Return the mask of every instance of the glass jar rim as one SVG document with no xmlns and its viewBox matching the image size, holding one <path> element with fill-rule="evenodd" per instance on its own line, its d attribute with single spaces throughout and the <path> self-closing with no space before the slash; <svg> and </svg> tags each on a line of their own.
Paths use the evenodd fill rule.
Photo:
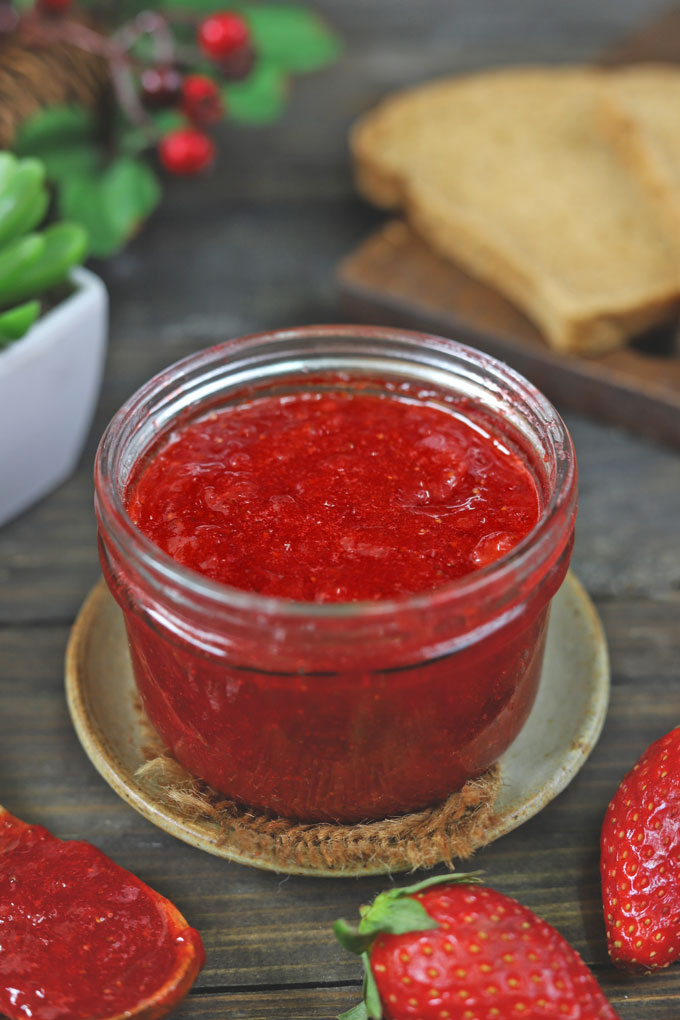
<svg viewBox="0 0 680 1020">
<path fill-rule="evenodd" d="M 421 612 L 454 600 L 479 599 L 487 588 L 501 586 L 550 555 L 560 518 L 572 508 L 575 513 L 576 463 L 571 437 L 556 409 L 536 387 L 505 363 L 473 347 L 437 335 L 390 327 L 339 324 L 335 325 L 312 325 L 247 334 L 192 353 L 156 374 L 131 395 L 111 419 L 100 440 L 95 459 L 95 504 L 100 522 L 106 527 L 108 536 L 134 558 L 134 568 L 152 584 L 169 585 L 188 598 L 210 603 L 214 608 L 274 618 L 316 621 L 358 618 L 378 620 L 402 612 Z M 510 393 L 521 394 L 539 416 L 559 452 L 555 460 L 556 477 L 538 523 L 516 547 L 492 563 L 432 590 L 402 595 L 378 601 L 324 603 L 302 602 L 236 588 L 209 578 L 178 563 L 154 543 L 133 523 L 125 508 L 124 491 L 115 481 L 115 459 L 120 457 L 131 419 L 145 412 L 162 387 L 174 386 L 174 393 L 181 390 L 179 384 L 189 371 L 226 363 L 229 354 L 272 342 L 279 343 L 309 339 L 324 341 L 341 340 L 394 341 L 437 348 L 493 376 L 498 385 L 505 386 Z"/>
</svg>

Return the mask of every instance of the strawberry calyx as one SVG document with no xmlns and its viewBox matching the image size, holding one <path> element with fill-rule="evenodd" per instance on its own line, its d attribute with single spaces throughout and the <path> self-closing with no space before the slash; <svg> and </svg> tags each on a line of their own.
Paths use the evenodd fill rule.
<svg viewBox="0 0 680 1020">
<path fill-rule="evenodd" d="M 472 872 L 431 877 L 407 887 L 395 888 L 379 894 L 371 904 L 360 907 L 361 920 L 358 925 L 352 925 L 342 919 L 336 921 L 333 928 L 335 936 L 344 948 L 361 957 L 364 970 L 362 1001 L 341 1015 L 337 1020 L 382 1020 L 383 1014 L 380 998 L 370 964 L 370 950 L 376 937 L 382 934 L 397 935 L 439 928 L 439 923 L 430 916 L 420 902 L 414 898 L 419 892 L 437 885 L 448 885 L 456 883 L 481 883 L 480 872 Z"/>
</svg>

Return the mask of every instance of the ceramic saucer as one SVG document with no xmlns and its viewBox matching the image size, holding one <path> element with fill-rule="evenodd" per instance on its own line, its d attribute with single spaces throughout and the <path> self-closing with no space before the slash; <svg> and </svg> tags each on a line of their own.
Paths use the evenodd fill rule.
<svg viewBox="0 0 680 1020">
<path fill-rule="evenodd" d="M 597 740 L 607 711 L 609 691 L 609 666 L 606 640 L 597 614 L 581 583 L 570 573 L 553 601 L 542 678 L 537 699 L 524 729 L 500 761 L 502 785 L 487 842 L 497 839 L 532 817 L 564 789 L 584 763 Z M 129 804 L 157 826 L 189 844 L 220 857 L 271 870 L 279 870 L 263 856 L 250 857 L 231 845 L 216 820 L 188 821 L 156 787 L 135 777 L 136 770 L 146 761 L 142 748 L 149 742 L 149 725 L 141 714 L 136 694 L 121 611 L 101 580 L 86 599 L 71 633 L 66 660 L 66 687 L 70 712 L 78 736 L 90 760 L 108 783 Z M 342 875 L 373 874 L 382 870 L 368 863 Z M 300 867 L 292 870 L 302 874 L 333 875 L 338 872 Z"/>
</svg>

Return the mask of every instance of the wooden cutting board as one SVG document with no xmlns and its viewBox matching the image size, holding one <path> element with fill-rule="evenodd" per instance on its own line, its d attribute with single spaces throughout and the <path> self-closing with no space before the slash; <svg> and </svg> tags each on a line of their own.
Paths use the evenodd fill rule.
<svg viewBox="0 0 680 1020">
<path fill-rule="evenodd" d="M 680 328 L 676 322 L 649 333 L 623 349 L 592 358 L 565 355 L 549 349 L 532 323 L 503 296 L 435 253 L 403 221 L 390 220 L 344 260 L 337 269 L 342 306 L 352 320 L 395 325 L 439 333 L 468 342 L 509 363 L 545 392 L 562 409 L 573 409 L 650 436 L 680 446 Z M 654 60 L 680 62 L 680 7 L 647 24 L 602 56 L 599 63 L 607 65 Z"/>
</svg>

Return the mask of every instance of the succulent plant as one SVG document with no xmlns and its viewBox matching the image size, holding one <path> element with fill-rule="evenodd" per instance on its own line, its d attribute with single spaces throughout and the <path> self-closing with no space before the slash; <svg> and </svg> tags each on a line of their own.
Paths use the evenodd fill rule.
<svg viewBox="0 0 680 1020">
<path fill-rule="evenodd" d="M 45 183 L 45 168 L 39 160 L 32 158 L 18 159 L 10 152 L 0 152 L 0 349 L 22 337 L 35 322 L 42 309 L 41 296 L 66 281 L 70 270 L 81 261 L 87 251 L 87 234 L 80 224 L 57 222 L 40 231 L 33 230 L 44 218 L 50 198 Z"/>
</svg>

